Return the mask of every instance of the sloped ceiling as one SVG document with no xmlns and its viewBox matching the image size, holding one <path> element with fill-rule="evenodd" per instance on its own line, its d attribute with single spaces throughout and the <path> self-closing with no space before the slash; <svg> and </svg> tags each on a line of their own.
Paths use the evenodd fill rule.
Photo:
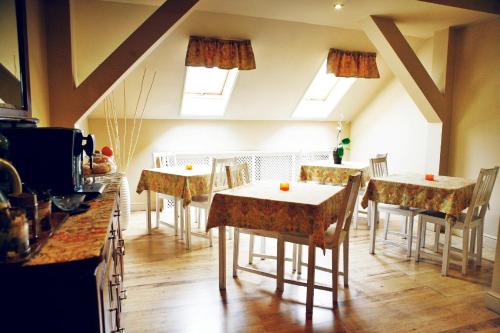
<svg viewBox="0 0 500 333">
<path fill-rule="evenodd" d="M 324 6 L 332 2 L 315 0 L 307 1 L 246 1 L 202 0 L 195 11 L 187 17 L 149 57 L 126 78 L 127 117 L 133 116 L 143 69 L 148 67 L 147 82 L 156 71 L 156 80 L 149 99 L 145 118 L 156 119 L 172 119 L 181 118 L 179 114 L 185 73 L 184 60 L 189 35 L 201 35 L 225 38 L 247 38 L 252 40 L 257 66 L 257 70 L 240 72 L 225 114 L 221 119 L 236 120 L 290 120 L 293 112 L 331 47 L 363 51 L 376 51 L 362 31 L 353 29 L 356 24 L 345 24 L 349 29 L 335 27 L 328 23 L 328 17 L 339 14 Z M 155 10 L 154 6 L 93 0 L 89 1 L 76 0 L 73 15 L 73 28 L 76 69 L 79 81 L 83 79 L 149 15 Z M 341 114 L 347 120 L 352 119 L 371 99 L 392 75 L 379 56 L 378 61 L 382 79 L 357 81 L 327 120 L 338 120 Z M 123 116 L 123 83 L 114 90 L 113 96 L 119 116 Z M 105 117 L 101 104 L 89 117 Z M 408 37 L 410 44 L 417 49 L 423 39 Z M 391 0 L 386 3 L 408 3 L 408 0 L 396 1 Z M 366 5 L 377 1 L 358 1 Z M 310 24 L 314 16 L 316 24 Z M 346 0 L 346 10 L 349 4 Z"/>
</svg>

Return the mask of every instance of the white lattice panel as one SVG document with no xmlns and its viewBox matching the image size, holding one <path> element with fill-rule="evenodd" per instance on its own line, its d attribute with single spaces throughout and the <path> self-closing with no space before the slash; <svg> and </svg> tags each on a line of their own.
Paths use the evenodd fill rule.
<svg viewBox="0 0 500 333">
<path fill-rule="evenodd" d="M 206 155 L 178 155 L 176 156 L 177 164 L 178 166 L 182 166 L 188 164 L 190 164 L 196 166 L 210 166 L 211 164 L 211 157 Z"/>
<path fill-rule="evenodd" d="M 289 154 L 287 155 L 274 155 L 256 156 L 255 161 L 255 175 L 254 173 L 255 180 L 294 180 L 294 154 Z"/>
</svg>

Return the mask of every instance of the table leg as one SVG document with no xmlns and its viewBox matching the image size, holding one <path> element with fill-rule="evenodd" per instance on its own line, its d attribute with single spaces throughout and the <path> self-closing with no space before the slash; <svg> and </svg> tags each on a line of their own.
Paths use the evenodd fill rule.
<svg viewBox="0 0 500 333">
<path fill-rule="evenodd" d="M 225 226 L 219 226 L 219 289 L 221 290 L 225 290 L 226 288 L 226 233 Z"/>
<path fill-rule="evenodd" d="M 376 228 L 376 217 L 378 213 L 377 204 L 377 202 L 369 200 L 369 218 L 371 227 L 370 230 L 370 236 L 369 253 L 374 255 L 375 251 Z"/>
<path fill-rule="evenodd" d="M 306 306 L 306 319 L 312 319 L 314 299 L 315 267 L 315 255 L 316 247 L 314 242 L 313 235 L 309 236 L 308 253 L 308 264 L 307 283 Z"/>
<path fill-rule="evenodd" d="M 151 195 L 150 190 L 148 190 L 146 191 L 147 207 L 147 222 L 148 234 L 151 234 Z"/>
<path fill-rule="evenodd" d="M 180 239 L 183 240 L 184 238 L 184 228 L 185 222 L 184 224 L 185 216 L 185 210 L 184 206 L 183 201 L 182 199 L 179 200 L 180 210 Z"/>
</svg>

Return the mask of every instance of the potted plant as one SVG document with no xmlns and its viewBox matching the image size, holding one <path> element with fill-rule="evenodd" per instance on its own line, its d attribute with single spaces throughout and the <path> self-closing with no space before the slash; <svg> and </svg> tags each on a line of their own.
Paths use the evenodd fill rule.
<svg viewBox="0 0 500 333">
<path fill-rule="evenodd" d="M 337 144 L 335 148 L 333 150 L 333 159 L 335 164 L 341 164 L 342 162 L 342 158 L 344 155 L 345 150 L 349 150 L 350 138 L 346 137 L 340 139 L 340 135 L 343 129 L 343 125 L 341 120 L 338 122 L 337 131 Z"/>
</svg>

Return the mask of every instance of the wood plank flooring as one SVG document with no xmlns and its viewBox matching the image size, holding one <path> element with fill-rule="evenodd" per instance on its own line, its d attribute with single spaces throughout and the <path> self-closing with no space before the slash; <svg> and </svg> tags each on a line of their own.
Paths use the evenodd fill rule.
<svg viewBox="0 0 500 333">
<path fill-rule="evenodd" d="M 275 292 L 275 280 L 243 272 L 239 272 L 239 278 L 233 279 L 231 274 L 232 242 L 228 241 L 227 292 L 221 295 L 218 288 L 218 261 L 217 240 L 211 249 L 206 239 L 194 237 L 192 251 L 185 250 L 184 243 L 175 236 L 172 229 L 165 227 L 154 229 L 152 236 L 146 235 L 145 212 L 134 212 L 126 232 L 125 285 L 128 291 L 128 298 L 124 304 L 124 328 L 129 332 L 303 332 L 500 332 L 500 316 L 485 307 L 484 299 L 492 279 L 492 263 L 485 260 L 480 270 L 471 269 L 471 273 L 465 277 L 460 274 L 458 267 L 452 266 L 449 277 L 440 277 L 440 263 L 428 261 L 417 263 L 405 257 L 406 250 L 377 242 L 376 255 L 368 255 L 368 233 L 365 223 L 360 223 L 361 230 L 352 231 L 351 238 L 349 288 L 339 287 L 339 307 L 333 312 L 330 293 L 318 289 L 315 293 L 314 317 L 312 321 L 305 321 L 305 308 L 306 290 L 302 287 L 286 284 L 284 293 L 279 297 Z M 246 263 L 248 258 L 248 240 L 243 235 L 240 247 L 240 264 Z M 255 259 L 255 266 L 266 270 L 275 271 L 275 261 Z M 330 282 L 328 273 L 317 272 L 317 280 L 326 284 Z M 328 263 L 330 256 L 318 252 L 317 257 L 320 262 Z M 271 253 L 276 243 L 269 239 L 267 251 Z M 287 263 L 285 270 L 291 278 L 291 264 Z M 306 279 L 307 271 L 304 267 L 301 278 Z M 432 243 L 431 235 L 427 243 Z"/>
</svg>

